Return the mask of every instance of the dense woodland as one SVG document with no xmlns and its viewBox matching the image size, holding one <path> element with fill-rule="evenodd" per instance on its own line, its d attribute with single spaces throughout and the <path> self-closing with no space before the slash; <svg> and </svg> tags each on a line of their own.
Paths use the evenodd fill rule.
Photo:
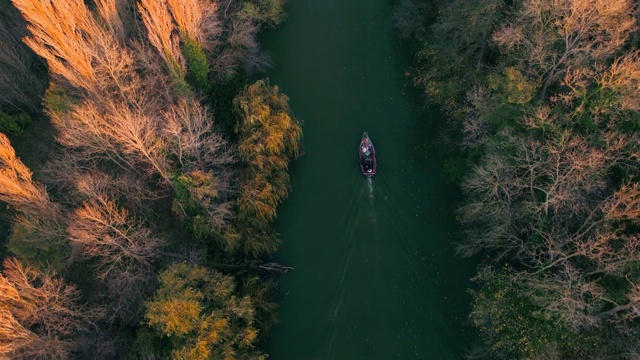
<svg viewBox="0 0 640 360">
<path fill-rule="evenodd" d="M 469 358 L 582 359 L 636 359 L 640 357 L 640 41 L 638 2 L 630 0 L 511 0 L 447 1 L 403 0 L 394 17 L 402 35 L 418 44 L 411 76 L 428 100 L 445 110 L 451 124 L 443 137 L 451 152 L 446 167 L 451 177 L 460 183 L 465 199 L 457 213 L 466 234 L 458 247 L 460 255 L 481 259 L 471 292 L 473 301 L 470 319 L 477 328 L 482 342 L 469 350 Z"/>
<path fill-rule="evenodd" d="M 284 17 L 283 0 L 0 0 L 0 229 L 3 263 L 0 278 L 0 356 L 16 359 L 124 358 L 139 359 L 264 359 L 267 355 L 257 346 L 274 321 L 273 271 L 279 266 L 261 266 L 260 259 L 277 249 L 280 240 L 272 225 L 277 205 L 287 197 L 289 183 L 287 165 L 300 154 L 301 124 L 291 113 L 287 97 L 266 79 L 255 80 L 255 74 L 269 64 L 269 57 L 262 53 L 255 38 L 260 31 L 279 25 Z"/>
</svg>

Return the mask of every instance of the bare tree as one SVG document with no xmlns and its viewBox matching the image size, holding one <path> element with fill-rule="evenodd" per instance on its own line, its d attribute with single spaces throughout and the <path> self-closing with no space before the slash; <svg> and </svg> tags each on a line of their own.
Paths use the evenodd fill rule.
<svg viewBox="0 0 640 360">
<path fill-rule="evenodd" d="M 20 349 L 27 347 L 38 341 L 38 336 L 26 328 L 16 320 L 9 309 L 2 307 L 0 310 L 0 355 L 5 356 L 16 353 Z"/>
<path fill-rule="evenodd" d="M 21 12 L 29 24 L 28 28 L 32 35 L 24 39 L 25 43 L 39 55 L 47 61 L 52 75 L 63 83 L 69 84 L 76 89 L 82 89 L 98 97 L 103 92 L 116 86 L 118 91 L 127 90 L 130 86 L 131 68 L 133 60 L 130 54 L 120 47 L 116 38 L 109 32 L 100 26 L 82 0 L 61 1 L 27 0 L 13 0 L 14 4 Z"/>
<path fill-rule="evenodd" d="M 23 266 L 18 260 L 11 258 L 4 261 L 4 271 L 0 278 L 0 318 L 2 322 L 0 334 L 1 353 L 16 359 L 67 359 L 72 351 L 80 346 L 80 335 L 89 329 L 101 314 L 100 309 L 90 309 L 78 302 L 79 294 L 77 290 L 52 274 Z"/>
<path fill-rule="evenodd" d="M 500 145 L 489 144 L 483 163 L 475 167 L 472 174 L 463 184 L 463 188 L 473 199 L 459 211 L 461 219 L 473 225 L 472 241 L 458 249 L 464 254 L 469 255 L 482 248 L 490 248 L 498 251 L 499 256 L 514 256 L 528 264 L 542 267 L 560 261 L 569 253 L 574 253 L 576 244 L 581 241 L 591 241 L 594 231 L 609 223 L 613 222 L 623 205 L 613 205 L 616 199 L 626 198 L 623 213 L 629 214 L 633 193 L 626 187 L 611 197 L 606 196 L 609 185 L 606 180 L 607 170 L 627 158 L 635 142 L 634 138 L 609 134 L 604 139 L 619 138 L 615 141 L 607 141 L 603 147 L 594 146 L 581 137 L 568 130 L 559 130 L 560 121 L 542 108 L 533 115 L 522 119 L 522 125 L 530 129 L 541 128 L 558 130 L 547 130 L 549 134 L 542 138 L 518 136 L 511 131 L 504 131 L 498 135 Z M 537 241 L 528 241 L 531 236 L 536 237 Z M 600 200 L 594 204 L 594 198 Z"/>
<path fill-rule="evenodd" d="M 96 6 L 97 10 L 104 23 L 108 28 L 110 33 L 117 39 L 120 45 L 125 45 L 125 40 L 126 32 L 124 23 L 122 19 L 123 13 L 128 5 L 126 0 L 96 0 Z"/>
<path fill-rule="evenodd" d="M 606 71 L 602 72 L 600 76 L 597 80 L 598 85 L 602 88 L 612 90 L 618 97 L 619 106 L 623 109 L 627 109 L 636 111 L 640 110 L 640 93 L 639 89 L 640 81 L 640 51 L 634 51 L 617 58 L 614 62 Z"/>
<path fill-rule="evenodd" d="M 212 114 L 196 100 L 182 100 L 176 105 L 171 107 L 163 114 L 166 122 L 165 131 L 172 144 L 172 151 L 183 168 L 190 166 L 205 171 L 218 167 L 229 165 L 235 161 L 235 157 L 229 143 L 214 131 Z"/>
<path fill-rule="evenodd" d="M 489 139 L 491 127 L 484 118 L 488 101 L 490 96 L 490 91 L 487 87 L 477 86 L 467 93 L 467 105 L 465 108 L 465 115 L 462 121 L 462 131 L 463 139 L 460 144 L 464 148 L 470 150 L 485 145 Z"/>
<path fill-rule="evenodd" d="M 543 98 L 550 85 L 563 77 L 567 70 L 608 60 L 624 45 L 631 33 L 637 29 L 635 16 L 637 9 L 632 0 L 575 0 L 571 1 L 559 0 L 526 0 L 513 22 L 494 34 L 493 39 L 501 46 L 512 51 L 512 55 L 521 63 L 520 68 L 527 69 L 529 75 L 543 81 L 543 87 L 541 93 Z"/>
<path fill-rule="evenodd" d="M 32 181 L 32 172 L 16 156 L 15 152 L 8 139 L 4 134 L 0 133 L 0 200 L 8 203 L 14 206 L 20 211 L 31 214 L 36 214 L 41 216 L 55 219 L 59 218 L 60 212 L 59 208 L 55 203 L 51 202 L 44 188 Z"/>
<path fill-rule="evenodd" d="M 226 21 L 223 34 L 224 44 L 220 52 L 214 55 L 212 61 L 212 70 L 218 77 L 223 78 L 233 75 L 237 70 L 239 66 L 244 65 L 250 68 L 262 68 L 269 65 L 270 61 L 269 57 L 261 53 L 256 38 L 259 29 L 254 20 L 249 17 L 238 14 L 234 14 Z"/>
<path fill-rule="evenodd" d="M 217 17 L 216 11 L 217 7 L 214 3 L 204 0 L 189 0 L 185 1 L 175 0 L 167 0 L 167 4 L 180 32 L 188 38 L 197 42 L 206 49 L 211 51 L 216 47 L 221 30 L 221 25 Z"/>
<path fill-rule="evenodd" d="M 528 297 L 541 308 L 541 315 L 545 318 L 557 321 L 576 332 L 582 330 L 600 326 L 602 318 L 597 315 L 604 305 L 605 292 L 595 280 L 587 280 L 581 271 L 566 263 L 558 271 L 542 277 L 529 277 L 526 281 L 528 292 Z"/>
<path fill-rule="evenodd" d="M 186 66 L 184 58 L 180 49 L 179 38 L 178 34 L 173 32 L 176 27 L 168 8 L 166 0 L 141 0 L 138 5 L 138 9 L 142 17 L 143 22 L 147 31 L 147 37 L 149 41 L 157 50 L 160 55 L 164 60 L 167 67 L 172 77 L 183 78 L 186 71 Z"/>
<path fill-rule="evenodd" d="M 130 171 L 136 171 L 144 164 L 143 170 L 151 174 L 158 174 L 165 180 L 166 184 L 170 184 L 169 166 L 163 154 L 165 147 L 164 141 L 157 133 L 160 125 L 156 116 L 147 114 L 115 101 L 109 102 L 105 98 L 105 103 L 100 106 L 96 105 L 94 101 L 86 100 L 74 106 L 69 114 L 51 112 L 52 120 L 59 130 L 58 141 L 68 147 L 79 150 L 88 157 L 103 158 L 111 161 Z"/>
<path fill-rule="evenodd" d="M 181 199 L 174 200 L 174 209 L 182 219 L 189 217 L 185 208 L 194 203 L 204 211 L 206 224 L 213 232 L 217 232 L 227 226 L 233 215 L 234 202 L 232 200 L 235 190 L 232 180 L 232 175 L 229 165 L 235 162 L 235 156 L 229 144 L 219 135 L 214 131 L 211 114 L 196 101 L 181 101 L 178 105 L 170 108 L 164 115 L 166 122 L 166 134 L 171 144 L 171 149 L 180 165 L 182 175 L 176 179 L 186 190 L 189 194 L 189 200 Z"/>
<path fill-rule="evenodd" d="M 71 215 L 68 229 L 69 239 L 76 250 L 77 256 L 87 258 L 98 258 L 97 276 L 104 280 L 116 274 L 128 273 L 140 275 L 150 270 L 153 261 L 157 255 L 157 251 L 163 242 L 152 234 L 143 222 L 130 215 L 128 211 L 120 208 L 112 201 L 102 194 L 98 194 L 95 198 L 88 200 Z"/>
</svg>

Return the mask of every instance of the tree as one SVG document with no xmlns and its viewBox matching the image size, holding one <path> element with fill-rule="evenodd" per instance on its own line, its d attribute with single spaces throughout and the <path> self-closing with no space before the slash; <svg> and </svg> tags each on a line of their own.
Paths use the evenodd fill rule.
<svg viewBox="0 0 640 360">
<path fill-rule="evenodd" d="M 269 224 L 275 218 L 277 205 L 285 199 L 288 193 L 289 181 L 287 170 L 289 162 L 299 155 L 302 130 L 300 124 L 291 117 L 287 97 L 279 93 L 278 86 L 270 86 L 268 80 L 261 80 L 249 86 L 234 100 L 242 117 L 236 128 L 239 139 L 238 154 L 247 165 L 247 169 L 242 179 L 238 201 L 238 219 L 242 225 L 245 251 L 255 254 L 276 250 L 277 243 L 268 231 Z"/>
<path fill-rule="evenodd" d="M 170 186 L 170 167 L 164 155 L 166 145 L 161 135 L 156 132 L 161 127 L 159 115 L 148 114 L 142 109 L 134 109 L 116 100 L 104 99 L 102 105 L 92 100 L 85 100 L 80 103 L 72 105 L 69 112 L 63 112 L 51 111 L 52 121 L 59 130 L 58 141 L 67 147 L 80 151 L 85 158 L 109 160 L 128 171 L 138 172 L 142 169 L 142 175 L 157 174 Z"/>
<path fill-rule="evenodd" d="M 218 52 L 212 55 L 211 64 L 213 76 L 220 81 L 228 80 L 238 73 L 238 68 L 244 64 L 245 71 L 250 73 L 256 69 L 260 70 L 265 68 L 271 64 L 270 57 L 261 52 L 256 37 L 260 29 L 259 21 L 251 11 L 247 12 L 243 11 L 247 3 L 243 2 L 226 1 L 221 7 L 224 21 L 223 22 L 221 38 L 221 45 Z"/>
<path fill-rule="evenodd" d="M 486 249 L 495 259 L 518 264 L 519 270 L 509 274 L 521 289 L 518 296 L 533 307 L 528 311 L 574 334 L 592 334 L 598 338 L 606 335 L 595 330 L 607 324 L 623 324 L 628 330 L 634 320 L 628 317 L 635 304 L 634 289 L 639 280 L 634 268 L 640 258 L 635 228 L 640 221 L 640 187 L 633 182 L 618 184 L 611 181 L 610 173 L 623 166 L 637 151 L 636 137 L 619 133 L 611 129 L 598 133 L 597 142 L 565 126 L 571 118 L 554 115 L 542 106 L 531 116 L 523 117 L 518 124 L 520 132 L 507 128 L 492 138 L 485 147 L 487 153 L 462 185 L 470 201 L 460 209 L 460 218 L 468 225 L 470 240 L 458 249 L 466 256 Z M 563 354 L 586 350 L 572 349 L 567 338 L 560 338 L 556 341 Z M 488 341 L 496 344 L 508 340 L 501 335 Z M 612 343 L 609 352 L 619 345 Z M 620 329 L 619 336 L 626 331 Z"/>
<path fill-rule="evenodd" d="M 205 92 L 210 92 L 209 75 L 210 68 L 206 53 L 213 54 L 214 50 L 219 44 L 219 39 L 221 32 L 221 24 L 217 17 L 217 7 L 211 2 L 199 0 L 185 1 L 169 0 L 168 5 L 179 30 L 182 43 L 182 47 L 188 70 L 188 75 L 198 87 Z"/>
<path fill-rule="evenodd" d="M 146 320 L 148 325 L 160 336 L 167 336 L 174 346 L 170 356 L 175 359 L 265 359 L 265 355 L 253 349 L 259 332 L 254 327 L 254 308 L 251 298 L 237 293 L 235 282 L 231 276 L 221 274 L 196 265 L 189 265 L 185 263 L 173 264 L 160 274 L 160 287 L 153 298 L 147 304 Z"/>
<path fill-rule="evenodd" d="M 31 214 L 35 214 L 55 219 L 60 216 L 58 207 L 55 203 L 51 202 L 44 188 L 33 181 L 31 172 L 16 155 L 15 151 L 11 145 L 9 140 L 4 134 L 0 133 L 0 200 L 10 204 L 15 207 L 20 211 Z"/>
<path fill-rule="evenodd" d="M 4 270 L 0 278 L 0 339 L 0 354 L 16 359 L 68 359 L 74 351 L 82 347 L 82 334 L 89 331 L 101 314 L 100 309 L 92 309 L 78 302 L 79 293 L 74 286 L 69 285 L 49 272 L 43 272 L 24 266 L 15 258 L 9 258 L 4 261 Z"/>
<path fill-rule="evenodd" d="M 156 49 L 164 61 L 171 77 L 176 83 L 178 87 L 186 86 L 188 90 L 188 85 L 183 84 L 186 70 L 186 65 L 179 44 L 179 37 L 173 35 L 173 31 L 175 27 L 166 0 L 157 1 L 153 0 L 143 0 L 138 5 L 138 9 L 140 13 L 147 32 L 147 37 L 149 41 Z"/>
<path fill-rule="evenodd" d="M 68 228 L 69 239 L 76 252 L 77 256 L 81 258 L 93 258 L 97 259 L 96 274 L 98 278 L 109 283 L 116 282 L 120 287 L 112 289 L 114 293 L 125 294 L 129 291 L 133 291 L 147 280 L 151 271 L 152 264 L 163 241 L 153 235 L 143 222 L 130 215 L 128 211 L 119 207 L 105 195 L 98 193 L 95 197 L 87 200 L 71 215 Z"/>
<path fill-rule="evenodd" d="M 14 5 L 18 8 L 29 24 L 28 28 L 32 34 L 23 41 L 37 54 L 46 60 L 53 77 L 61 83 L 71 85 L 70 89 L 85 91 L 97 97 L 112 90 L 116 93 L 128 92 L 131 88 L 133 59 L 130 53 L 121 47 L 116 37 L 98 23 L 82 0 L 60 1 L 28 0 L 13 0 Z M 102 6 L 101 14 L 107 16 L 106 6 Z M 118 21 L 112 17 L 108 20 L 114 25 Z"/>
<path fill-rule="evenodd" d="M 125 45 L 126 31 L 123 19 L 124 14 L 127 10 L 128 5 L 127 0 L 97 0 L 95 4 L 98 13 L 101 19 L 111 33 L 121 46 Z"/>
<path fill-rule="evenodd" d="M 20 255 L 24 260 L 37 261 L 46 259 L 51 260 L 58 260 L 59 265 L 64 248 L 64 235 L 62 210 L 58 204 L 51 201 L 44 187 L 32 181 L 32 173 L 17 156 L 7 137 L 0 132 L 0 200 L 11 205 L 16 211 L 12 233 L 8 246 L 16 255 Z"/>
<path fill-rule="evenodd" d="M 583 334 L 579 336 L 561 323 L 556 323 L 532 301 L 529 294 L 530 290 L 524 280 L 511 267 L 505 266 L 499 269 L 487 266 L 480 266 L 477 274 L 472 280 L 480 285 L 480 289 L 471 291 L 473 298 L 472 309 L 470 317 L 474 324 L 480 330 L 480 335 L 489 346 L 489 350 L 498 357 L 511 358 L 560 358 L 564 356 L 568 358 L 582 358 L 596 356 L 599 350 L 600 340 L 588 334 Z"/>
<path fill-rule="evenodd" d="M 632 0 L 576 0 L 572 1 L 556 0 L 526 0 L 522 5 L 513 21 L 494 34 L 493 38 L 507 53 L 511 61 L 515 61 L 526 74 L 542 84 L 541 98 L 544 98 L 550 85 L 557 84 L 567 71 L 609 60 L 623 47 L 632 32 L 636 30 L 636 7 Z"/>
<path fill-rule="evenodd" d="M 178 217 L 189 222 L 192 231 L 199 237 L 213 236 L 219 239 L 223 229 L 227 227 L 234 214 L 233 210 L 235 190 L 230 167 L 236 160 L 235 155 L 230 146 L 214 129 L 212 116 L 208 110 L 196 101 L 180 101 L 178 105 L 172 107 L 163 114 L 167 124 L 166 133 L 171 151 L 180 167 L 173 179 L 176 194 L 171 207 Z M 233 249 L 232 244 L 225 244 L 227 249 Z"/>
<path fill-rule="evenodd" d="M 506 2 L 501 0 L 484 0 L 471 2 L 465 1 L 454 1 L 442 5 L 438 12 L 439 19 L 429 29 L 426 36 L 420 38 L 421 46 L 417 56 L 420 65 L 413 74 L 414 81 L 417 85 L 421 86 L 431 101 L 438 104 L 442 109 L 457 118 L 461 116 L 458 105 L 463 101 L 468 90 L 482 81 L 484 75 L 482 71 L 486 66 L 493 66 L 497 53 L 496 45 L 491 41 L 491 35 L 503 20 L 504 13 L 507 7 Z"/>
</svg>

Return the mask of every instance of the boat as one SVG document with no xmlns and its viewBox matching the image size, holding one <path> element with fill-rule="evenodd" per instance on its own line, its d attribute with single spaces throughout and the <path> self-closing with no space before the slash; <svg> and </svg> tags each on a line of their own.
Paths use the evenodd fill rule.
<svg viewBox="0 0 640 360">
<path fill-rule="evenodd" d="M 359 155 L 360 165 L 362 172 L 366 177 L 370 177 L 375 175 L 377 166 L 375 151 L 373 144 L 370 139 L 367 132 L 365 131 L 362 138 L 359 148 Z"/>
</svg>

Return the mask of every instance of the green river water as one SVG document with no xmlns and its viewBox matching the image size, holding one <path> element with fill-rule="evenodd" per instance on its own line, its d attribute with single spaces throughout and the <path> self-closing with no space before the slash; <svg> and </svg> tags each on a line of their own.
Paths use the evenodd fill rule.
<svg viewBox="0 0 640 360">
<path fill-rule="evenodd" d="M 281 277 L 279 320 L 266 346 L 271 359 L 458 359 L 475 336 L 467 319 L 470 298 L 467 292 L 476 263 L 455 256 L 454 247 L 460 236 L 454 213 L 458 197 L 455 186 L 445 183 L 438 148 L 436 126 L 443 121 L 436 112 L 417 112 L 421 104 L 411 86 L 406 86 L 400 48 L 393 31 L 392 15 L 393 2 L 386 0 L 290 0 L 286 6 L 288 17 L 283 26 L 264 35 L 262 45 L 272 56 L 275 66 L 266 75 L 288 95 L 295 114 L 304 121 L 304 156 L 291 166 L 292 193 L 279 210 L 278 226 L 284 242 L 275 257 L 276 261 L 296 269 Z M 369 132 L 378 154 L 378 174 L 368 181 L 360 171 L 357 158 L 358 145 L 364 130 Z"/>
</svg>

